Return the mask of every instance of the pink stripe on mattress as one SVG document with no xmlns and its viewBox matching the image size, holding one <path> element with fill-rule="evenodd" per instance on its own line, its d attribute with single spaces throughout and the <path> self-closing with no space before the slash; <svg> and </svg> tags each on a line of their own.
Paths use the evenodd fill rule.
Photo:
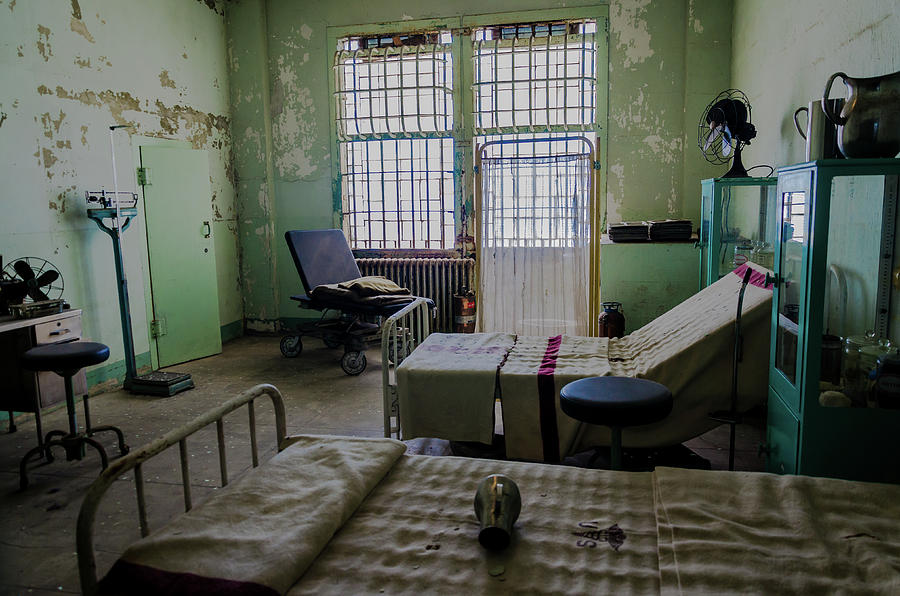
<svg viewBox="0 0 900 596">
<path fill-rule="evenodd" d="M 548 338 L 548 344 L 537 375 L 540 424 L 544 461 L 549 462 L 560 462 L 559 441 L 556 413 L 556 395 L 554 375 L 562 337 L 562 335 Z"/>
<path fill-rule="evenodd" d="M 733 273 L 742 279 L 748 266 L 752 271 L 749 283 L 760 288 L 769 290 L 773 290 L 773 283 L 766 284 L 766 275 L 763 273 L 750 267 L 746 263 L 733 270 Z"/>
</svg>

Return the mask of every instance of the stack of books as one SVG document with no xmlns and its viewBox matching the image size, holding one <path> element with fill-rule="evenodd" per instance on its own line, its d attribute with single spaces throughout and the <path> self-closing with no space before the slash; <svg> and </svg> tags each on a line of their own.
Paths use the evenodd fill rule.
<svg viewBox="0 0 900 596">
<path fill-rule="evenodd" d="M 624 222 L 608 224 L 608 232 L 610 240 L 614 242 L 646 242 L 649 238 L 648 223 L 642 221 L 640 222 Z"/>
<path fill-rule="evenodd" d="M 667 219 L 665 220 L 657 220 L 645 222 L 649 228 L 649 240 L 654 241 L 665 242 L 690 240 L 693 230 L 693 223 L 689 220 L 683 219 L 675 220 Z"/>
</svg>

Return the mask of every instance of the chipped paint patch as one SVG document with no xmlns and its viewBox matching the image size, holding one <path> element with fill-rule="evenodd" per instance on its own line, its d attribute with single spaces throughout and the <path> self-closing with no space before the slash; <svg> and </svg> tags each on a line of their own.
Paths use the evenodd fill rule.
<svg viewBox="0 0 900 596">
<path fill-rule="evenodd" d="M 695 14 L 695 4 L 696 0 L 690 0 L 688 10 L 688 26 L 692 29 L 694 33 L 701 34 L 704 32 L 704 28 L 699 18 Z"/>
<path fill-rule="evenodd" d="M 53 55 L 52 48 L 50 44 L 50 37 L 51 33 L 50 29 L 42 25 L 38 25 L 38 39 L 36 43 L 38 50 L 45 62 L 48 62 L 50 57 Z"/>
<path fill-rule="evenodd" d="M 4 112 L 0 112 L 0 126 L 1 128 L 3 124 L 7 119 L 7 114 Z"/>
<path fill-rule="evenodd" d="M 651 151 L 658 162 L 670 164 L 676 164 L 681 161 L 683 144 L 681 137 L 674 137 L 666 139 L 657 134 L 645 136 L 642 141 L 651 149 Z"/>
<path fill-rule="evenodd" d="M 161 86 L 165 87 L 169 87 L 174 89 L 176 86 L 174 81 L 170 78 L 168 70 L 164 70 L 159 73 L 159 78 Z"/>
<path fill-rule="evenodd" d="M 81 144 L 86 147 L 88 146 L 88 142 L 86 136 L 88 129 L 89 128 L 85 125 L 80 126 L 81 136 Z"/>
<path fill-rule="evenodd" d="M 71 0 L 72 13 L 72 17 L 79 20 L 82 19 L 82 14 L 80 6 L 78 0 Z"/>
<path fill-rule="evenodd" d="M 229 119 L 225 116 L 201 112 L 189 106 L 177 105 L 169 107 L 157 100 L 155 104 L 162 129 L 171 135 L 179 131 L 182 121 L 188 130 L 186 137 L 191 143 L 194 149 L 204 148 L 215 131 L 227 138 L 230 130 Z M 220 138 L 211 143 L 212 148 L 221 149 L 224 143 Z"/>
<path fill-rule="evenodd" d="M 70 30 L 84 37 L 87 41 L 91 43 L 95 43 L 95 40 L 87 28 L 83 21 L 74 17 L 70 21 Z"/>
<path fill-rule="evenodd" d="M 309 41 L 314 30 L 305 23 L 300 27 L 300 34 L 305 40 Z"/>
<path fill-rule="evenodd" d="M 24 57 L 23 48 L 23 47 L 24 46 L 21 45 L 17 46 L 17 56 L 20 57 Z"/>
<path fill-rule="evenodd" d="M 17 0 L 11 0 L 10 4 L 9 5 L 9 10 L 12 12 L 14 10 Z"/>
<path fill-rule="evenodd" d="M 628 2 L 618 2 L 613 4 L 613 10 L 611 28 L 617 38 L 616 44 L 617 50 L 621 52 L 623 57 L 622 66 L 628 68 L 642 63 L 655 54 L 651 46 L 651 37 L 645 15 L 652 0 L 632 0 Z"/>
<path fill-rule="evenodd" d="M 74 64 L 75 64 L 81 68 L 91 68 L 91 62 L 90 58 L 84 58 L 80 56 L 76 56 L 74 60 Z"/>
<path fill-rule="evenodd" d="M 42 162 L 44 167 L 47 171 L 48 178 L 52 178 L 53 175 L 50 171 L 50 169 L 58 160 L 50 149 L 46 148 L 42 148 Z"/>
</svg>

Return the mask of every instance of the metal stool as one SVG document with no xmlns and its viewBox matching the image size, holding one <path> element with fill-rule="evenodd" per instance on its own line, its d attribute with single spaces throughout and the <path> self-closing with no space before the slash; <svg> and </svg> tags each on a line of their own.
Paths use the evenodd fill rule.
<svg viewBox="0 0 900 596">
<path fill-rule="evenodd" d="M 78 341 L 68 343 L 56 344 L 34 347 L 25 352 L 21 358 L 21 367 L 34 371 L 52 371 L 64 378 L 65 384 L 69 431 L 54 430 L 47 433 L 44 443 L 32 449 L 25 455 L 20 464 L 20 488 L 25 489 L 28 485 L 26 470 L 27 463 L 36 454 L 46 457 L 48 463 L 53 461 L 51 446 L 60 445 L 65 449 L 67 461 L 80 460 L 85 456 L 85 443 L 95 448 L 100 453 L 102 468 L 107 468 L 109 458 L 101 444 L 91 438 L 93 434 L 106 431 L 116 432 L 120 454 L 125 455 L 130 450 L 124 441 L 124 435 L 119 428 L 112 426 L 91 427 L 87 395 L 83 399 L 85 414 L 85 432 L 79 432 L 76 418 L 75 401 L 73 393 L 72 377 L 83 367 L 104 362 L 109 358 L 109 347 L 99 343 Z"/>
<path fill-rule="evenodd" d="M 571 417 L 582 422 L 607 426 L 611 431 L 611 464 L 613 471 L 622 469 L 622 427 L 643 425 L 657 422 L 668 416 L 672 409 L 673 399 L 671 392 L 663 385 L 648 380 L 635 378 L 606 376 L 581 379 L 565 385 L 560 392 L 560 404 L 562 411 Z"/>
</svg>

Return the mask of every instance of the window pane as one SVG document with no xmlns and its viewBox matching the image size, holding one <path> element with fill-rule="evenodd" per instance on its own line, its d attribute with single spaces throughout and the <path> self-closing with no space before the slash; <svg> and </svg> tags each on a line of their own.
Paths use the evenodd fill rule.
<svg viewBox="0 0 900 596">
<path fill-rule="evenodd" d="M 453 139 L 437 139 L 404 139 L 352 141 L 341 144 L 344 163 L 342 178 L 344 229 L 348 232 L 352 249 L 385 248 L 452 249 L 454 245 L 453 194 Z M 345 167 L 348 163 L 358 164 L 352 169 Z"/>
</svg>

